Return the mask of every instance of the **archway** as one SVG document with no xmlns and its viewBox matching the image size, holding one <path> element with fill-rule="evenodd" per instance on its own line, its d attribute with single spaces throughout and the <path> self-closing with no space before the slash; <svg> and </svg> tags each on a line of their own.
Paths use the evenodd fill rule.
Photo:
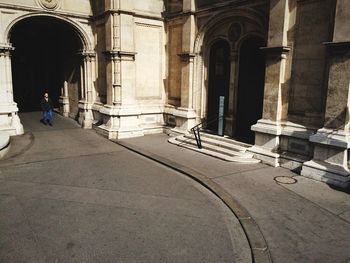
<svg viewBox="0 0 350 263">
<path fill-rule="evenodd" d="M 48 91 L 56 109 L 61 106 L 63 102 L 69 108 L 64 111 L 72 117 L 76 117 L 78 113 L 78 102 L 81 97 L 81 80 L 80 67 L 82 63 L 82 58 L 78 56 L 79 51 L 83 50 L 84 46 L 77 32 L 71 25 L 66 22 L 53 17 L 45 16 L 36 16 L 25 18 L 16 23 L 11 29 L 10 36 L 10 41 L 15 48 L 15 50 L 12 55 L 12 68 L 14 100 L 17 102 L 20 112 L 33 111 L 40 110 L 40 101 L 44 91 Z"/>
<path fill-rule="evenodd" d="M 224 116 L 226 116 L 228 109 L 229 84 L 230 80 L 230 47 L 227 41 L 223 40 L 218 40 L 212 45 L 210 49 L 209 68 L 209 75 L 208 98 L 208 109 L 207 116 L 208 124 L 207 128 L 212 132 L 217 133 L 218 129 L 218 122 L 217 118 L 219 113 L 219 99 L 221 95 L 225 98 L 224 109 Z"/>
<path fill-rule="evenodd" d="M 265 74 L 265 56 L 259 48 L 265 46 L 265 41 L 259 37 L 250 37 L 245 39 L 240 48 L 239 53 L 239 68 L 238 83 L 236 119 L 236 125 L 235 138 L 244 142 L 254 144 L 254 132 L 251 131 L 251 126 L 257 122 L 262 117 Z"/>
</svg>

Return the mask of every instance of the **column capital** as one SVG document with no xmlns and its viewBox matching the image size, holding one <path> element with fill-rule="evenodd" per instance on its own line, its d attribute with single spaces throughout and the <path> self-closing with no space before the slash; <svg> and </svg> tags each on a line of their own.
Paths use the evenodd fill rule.
<svg viewBox="0 0 350 263">
<path fill-rule="evenodd" d="M 108 50 L 103 52 L 109 59 L 114 60 L 126 60 L 131 61 L 135 60 L 135 54 L 136 56 L 137 52 L 126 51 L 114 50 Z"/>
<path fill-rule="evenodd" d="M 290 50 L 291 52 L 291 47 L 287 46 L 273 46 L 269 47 L 262 47 L 260 48 L 265 54 L 267 58 L 279 58 L 284 59 L 289 52 Z"/>
<path fill-rule="evenodd" d="M 84 57 L 96 57 L 96 52 L 92 50 L 82 50 L 78 52 L 78 55 L 80 55 Z"/>
<path fill-rule="evenodd" d="M 15 49 L 14 46 L 13 48 L 11 44 L 7 43 L 0 43 L 0 55 L 10 56 L 10 53 Z"/>
<path fill-rule="evenodd" d="M 192 62 L 193 60 L 196 56 L 196 55 L 197 54 L 188 52 L 184 52 L 182 53 L 176 54 L 180 57 L 181 61 L 186 62 Z"/>
</svg>

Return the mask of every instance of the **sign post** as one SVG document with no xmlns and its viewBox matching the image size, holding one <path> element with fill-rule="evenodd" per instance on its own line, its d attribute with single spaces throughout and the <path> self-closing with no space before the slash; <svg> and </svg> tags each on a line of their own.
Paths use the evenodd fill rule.
<svg viewBox="0 0 350 263">
<path fill-rule="evenodd" d="M 224 102 L 225 98 L 224 96 L 220 96 L 219 99 L 219 110 L 218 127 L 218 134 L 219 136 L 223 136 L 224 134 Z"/>
</svg>

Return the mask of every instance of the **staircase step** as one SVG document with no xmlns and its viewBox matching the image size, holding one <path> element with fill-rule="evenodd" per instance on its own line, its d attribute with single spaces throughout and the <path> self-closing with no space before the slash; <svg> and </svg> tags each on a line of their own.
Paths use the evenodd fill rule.
<svg viewBox="0 0 350 263">
<path fill-rule="evenodd" d="M 216 140 L 225 142 L 227 143 L 237 145 L 246 148 L 252 147 L 253 145 L 242 142 L 232 139 L 232 138 L 225 135 L 226 136 L 222 136 L 214 135 L 209 133 L 203 132 L 200 133 L 202 139 L 202 137 L 207 138 L 211 138 Z"/>
<path fill-rule="evenodd" d="M 235 156 L 245 158 L 252 158 L 254 154 L 242 152 L 235 150 L 237 149 L 229 148 L 231 149 L 224 148 L 219 145 L 215 145 L 205 142 L 207 141 L 202 141 L 202 148 L 208 150 L 209 150 L 223 154 L 225 154 L 231 156 Z M 182 143 L 186 144 L 190 144 L 193 146 L 197 147 L 197 144 L 195 140 L 194 139 L 190 139 L 185 137 L 179 137 L 181 136 L 177 137 L 176 136 L 176 140 Z"/>
<path fill-rule="evenodd" d="M 235 151 L 230 151 L 226 149 L 219 148 L 209 144 L 202 143 L 203 148 L 198 150 L 195 140 L 187 138 L 186 137 L 182 135 L 183 136 L 173 137 L 167 140 L 170 142 L 170 143 L 205 154 L 211 156 L 227 161 L 233 162 L 246 163 L 258 163 L 261 161 L 251 158 L 254 156 L 251 154 L 246 153 L 242 153 Z"/>
<path fill-rule="evenodd" d="M 244 147 L 233 142 L 228 142 L 223 140 L 219 140 L 215 138 L 211 137 L 204 136 L 203 137 L 201 133 L 201 139 L 202 143 L 205 143 L 220 147 L 235 151 L 244 153 L 247 149 L 247 147 Z M 193 134 L 187 134 L 189 135 L 185 135 L 185 137 L 191 139 L 195 140 L 195 138 Z"/>
</svg>

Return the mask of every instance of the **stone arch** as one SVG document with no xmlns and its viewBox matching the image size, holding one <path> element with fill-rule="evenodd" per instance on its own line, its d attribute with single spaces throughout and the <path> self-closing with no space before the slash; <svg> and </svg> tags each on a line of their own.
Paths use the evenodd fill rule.
<svg viewBox="0 0 350 263">
<path fill-rule="evenodd" d="M 92 32 L 90 32 L 91 29 L 82 25 L 75 19 L 57 14 L 45 12 L 34 12 L 30 13 L 22 14 L 13 18 L 8 24 L 4 26 L 4 30 L 2 38 L 6 41 L 4 46 L 10 50 L 13 50 L 11 39 L 12 33 L 17 24 L 24 22 L 24 23 L 32 18 L 41 18 L 54 19 L 65 26 L 71 29 L 72 33 L 76 35 L 77 41 L 79 41 L 81 46 L 77 50 L 77 55 L 80 55 L 81 60 L 80 65 L 80 73 L 81 84 L 78 90 L 79 94 L 79 98 L 77 99 L 75 117 L 84 128 L 91 128 L 93 120 L 92 107 L 96 94 L 94 83 L 96 67 L 95 59 L 96 53 L 94 50 L 94 44 Z M 68 89 L 64 83 L 59 100 L 59 107 L 62 115 L 71 117 L 69 107 L 70 103 L 68 99 Z M 11 79 L 8 83 L 8 89 L 12 95 L 12 103 L 14 103 L 13 86 L 11 75 L 11 58 L 8 63 L 10 69 L 8 74 L 8 79 Z"/>
<path fill-rule="evenodd" d="M 198 122 L 206 118 L 208 107 L 207 103 L 208 89 L 208 60 L 210 43 L 214 43 L 217 39 L 222 38 L 228 40 L 232 45 L 231 52 L 231 56 L 239 56 L 235 52 L 239 47 L 244 39 L 252 35 L 256 35 L 262 37 L 266 40 L 267 36 L 268 23 L 268 19 L 267 15 L 250 8 L 236 8 L 236 9 L 219 12 L 214 15 L 205 23 L 199 29 L 195 39 L 192 52 L 195 54 L 194 64 L 193 87 L 194 108 L 197 113 L 197 122 Z M 228 36 L 218 36 L 217 32 L 222 25 L 226 25 L 236 23 L 240 25 L 244 28 L 244 25 L 250 25 L 248 31 L 246 32 L 242 29 L 242 36 L 233 44 L 228 38 Z M 233 72 L 232 78 L 236 78 L 235 74 L 236 67 L 231 67 Z M 236 95 L 234 94 L 230 95 L 231 99 Z"/>
<path fill-rule="evenodd" d="M 4 32 L 4 38 L 2 39 L 5 39 L 7 43 L 10 43 L 11 33 L 12 30 L 15 25 L 19 22 L 26 19 L 33 17 L 49 17 L 57 19 L 73 27 L 74 31 L 76 32 L 82 43 L 84 48 L 84 50 L 88 51 L 89 50 L 93 50 L 93 44 L 92 46 L 93 41 L 91 41 L 86 31 L 75 21 L 67 17 L 52 13 L 38 12 L 36 13 L 30 13 L 19 16 L 12 20 L 7 26 Z"/>
</svg>

